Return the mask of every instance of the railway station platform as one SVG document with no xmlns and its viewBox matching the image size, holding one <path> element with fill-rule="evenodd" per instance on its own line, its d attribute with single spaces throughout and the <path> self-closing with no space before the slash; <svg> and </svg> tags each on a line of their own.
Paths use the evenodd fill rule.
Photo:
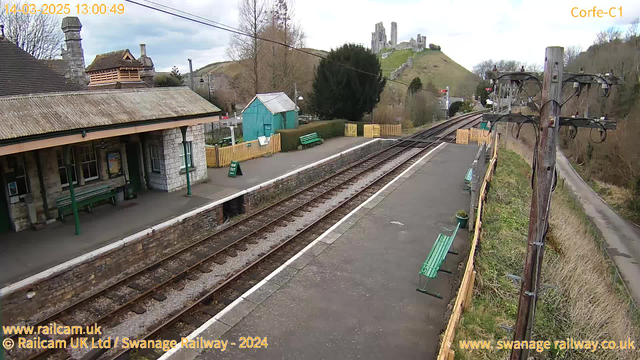
<svg viewBox="0 0 640 360">
<path fill-rule="evenodd" d="M 192 186 L 192 197 L 184 197 L 186 190 L 181 190 L 169 193 L 158 191 L 144 191 L 138 194 L 138 198 L 127 201 L 118 206 L 103 205 L 93 209 L 93 214 L 79 212 L 82 235 L 74 236 L 74 224 L 72 219 L 65 222 L 57 222 L 40 231 L 27 230 L 16 233 L 0 234 L 0 288 L 6 286 L 113 243 L 147 228 L 238 192 L 249 188 L 348 150 L 373 140 L 367 138 L 340 137 L 328 140 L 324 144 L 302 151 L 275 154 L 271 156 L 246 161 L 241 163 L 243 175 L 235 178 L 228 177 L 228 168 L 208 169 L 208 181 Z"/>
<path fill-rule="evenodd" d="M 187 360 L 224 359 L 353 359 L 357 358 L 380 359 L 430 359 L 436 357 L 440 332 L 445 328 L 448 317 L 447 305 L 455 294 L 459 275 L 458 264 L 464 261 L 470 234 L 462 228 L 451 247 L 461 255 L 448 254 L 443 267 L 453 271 L 453 275 L 441 273 L 427 285 L 430 291 L 441 293 L 443 300 L 416 291 L 419 278 L 418 273 L 443 226 L 451 230 L 456 226 L 455 211 L 469 208 L 470 193 L 463 189 L 465 175 L 478 150 L 476 145 L 441 144 L 426 157 L 319 237 L 289 263 L 275 271 L 191 335 L 191 339 L 228 340 L 226 351 L 177 348 L 165 354 L 161 359 Z M 257 349 L 239 348 L 241 337 L 267 338 L 268 347 Z"/>
</svg>

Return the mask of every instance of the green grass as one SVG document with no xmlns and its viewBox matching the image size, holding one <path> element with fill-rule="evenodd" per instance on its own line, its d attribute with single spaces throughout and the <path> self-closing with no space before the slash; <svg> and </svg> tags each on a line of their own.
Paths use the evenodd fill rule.
<svg viewBox="0 0 640 360">
<path fill-rule="evenodd" d="M 526 243 L 531 192 L 530 183 L 531 168 L 517 153 L 500 149 L 498 167 L 492 182 L 483 216 L 483 235 L 475 261 L 477 273 L 472 306 L 463 316 L 457 329 L 454 344 L 457 359 L 503 359 L 510 353 L 506 350 L 479 350 L 466 352 L 457 348 L 458 340 L 494 340 L 512 340 L 512 334 L 503 329 L 500 325 L 513 326 L 516 317 L 519 290 L 520 286 L 505 276 L 509 274 L 522 275 L 522 265 L 526 250 Z M 567 310 L 562 308 L 565 303 L 555 291 L 549 290 L 544 293 L 545 301 L 538 302 L 534 340 L 561 339 L 565 325 L 560 315 Z M 551 246 L 546 248 L 544 259 L 545 264 L 558 256 Z"/>
<path fill-rule="evenodd" d="M 431 127 L 439 124 L 443 122 L 447 121 L 447 119 L 443 119 L 443 120 L 432 122 L 416 127 L 410 127 L 408 128 L 403 126 L 402 131 L 402 135 L 405 136 L 411 135 L 417 132 Z"/>
<path fill-rule="evenodd" d="M 396 69 L 406 62 L 409 57 L 414 56 L 414 57 L 429 50 L 426 50 L 420 53 L 416 54 L 410 49 L 395 51 L 386 58 L 384 59 L 380 59 L 382 67 L 383 76 L 388 77 L 392 71 Z"/>
</svg>

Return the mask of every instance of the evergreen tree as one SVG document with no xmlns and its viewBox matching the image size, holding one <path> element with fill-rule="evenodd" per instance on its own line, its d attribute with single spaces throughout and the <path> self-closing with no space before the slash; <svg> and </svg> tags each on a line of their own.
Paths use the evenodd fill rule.
<svg viewBox="0 0 640 360">
<path fill-rule="evenodd" d="M 360 45 L 346 44 L 341 47 L 330 52 L 327 58 L 320 61 L 313 84 L 313 92 L 311 98 L 311 104 L 316 113 L 323 118 L 341 118 L 356 121 L 361 120 L 365 112 L 371 112 L 380 99 L 380 95 L 387 81 L 383 77 L 380 63 L 377 56 Z M 362 73 L 338 64 L 338 63 L 364 71 Z M 370 74 L 379 74 L 376 77 Z"/>
<path fill-rule="evenodd" d="M 415 77 L 411 82 L 408 89 L 409 93 L 412 94 L 412 95 L 416 93 L 417 91 L 422 90 L 423 86 L 420 78 L 419 77 Z"/>
</svg>

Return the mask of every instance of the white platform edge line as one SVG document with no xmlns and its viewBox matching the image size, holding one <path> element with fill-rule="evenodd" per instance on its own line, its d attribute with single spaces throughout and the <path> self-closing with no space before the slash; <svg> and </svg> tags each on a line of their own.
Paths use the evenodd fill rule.
<svg viewBox="0 0 640 360">
<path fill-rule="evenodd" d="M 296 174 L 309 168 L 314 167 L 372 143 L 383 139 L 377 138 L 353 147 L 290 172 L 247 189 L 238 192 L 221 199 L 200 207 L 128 236 L 123 239 L 102 247 L 80 256 L 72 259 L 0 289 L 0 297 L 3 297 L 48 277 L 61 273 L 67 269 L 93 259 L 106 252 L 123 247 L 130 243 L 155 231 L 157 231 L 180 222 L 190 217 L 210 209 L 220 204 L 240 196 Z"/>
<path fill-rule="evenodd" d="M 385 190 L 414 167 L 419 164 L 434 151 L 447 144 L 443 142 L 431 150 L 408 168 L 388 183 L 382 188 L 349 213 L 342 218 L 335 224 L 304 248 L 258 283 L 248 290 L 237 299 L 222 310 L 212 318 L 206 322 L 186 337 L 190 340 L 193 340 L 201 333 L 241 302 L 288 266 L 294 261 L 301 256 L 318 242 L 329 234 L 350 217 Z M 181 348 L 183 344 L 179 343 L 174 347 L 161 356 L 158 360 L 166 360 Z"/>
</svg>

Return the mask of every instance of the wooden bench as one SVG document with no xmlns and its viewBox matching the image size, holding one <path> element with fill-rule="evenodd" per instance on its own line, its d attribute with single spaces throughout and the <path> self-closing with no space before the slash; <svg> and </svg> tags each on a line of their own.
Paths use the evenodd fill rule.
<svg viewBox="0 0 640 360">
<path fill-rule="evenodd" d="M 456 255 L 459 253 L 450 250 L 452 244 L 455 239 L 457 232 L 459 229 L 459 224 L 458 224 L 452 234 L 449 236 L 440 233 L 437 238 L 427 258 L 423 264 L 419 273 L 420 280 L 419 285 L 416 291 L 423 293 L 442 299 L 442 296 L 438 293 L 431 292 L 425 288 L 427 284 L 426 279 L 424 285 L 422 285 L 422 280 L 423 276 L 428 279 L 432 279 L 436 278 L 438 272 L 445 272 L 451 274 L 451 270 L 441 269 L 441 267 L 448 253 Z"/>
<path fill-rule="evenodd" d="M 471 166 L 468 170 L 464 179 L 464 188 L 465 190 L 469 190 L 471 189 L 471 185 L 473 174 L 473 169 Z"/>
<path fill-rule="evenodd" d="M 317 142 L 322 142 L 322 140 L 315 132 L 299 137 L 302 146 L 313 144 Z"/>
<path fill-rule="evenodd" d="M 108 200 L 115 205 L 115 201 L 116 191 L 114 187 L 106 185 L 88 188 L 80 188 L 75 190 L 75 201 L 78 209 L 85 209 L 90 213 L 92 210 L 92 206 L 97 203 L 106 200 Z M 64 215 L 73 212 L 70 195 L 56 198 L 56 205 L 58 209 L 60 219 L 64 221 Z"/>
</svg>

